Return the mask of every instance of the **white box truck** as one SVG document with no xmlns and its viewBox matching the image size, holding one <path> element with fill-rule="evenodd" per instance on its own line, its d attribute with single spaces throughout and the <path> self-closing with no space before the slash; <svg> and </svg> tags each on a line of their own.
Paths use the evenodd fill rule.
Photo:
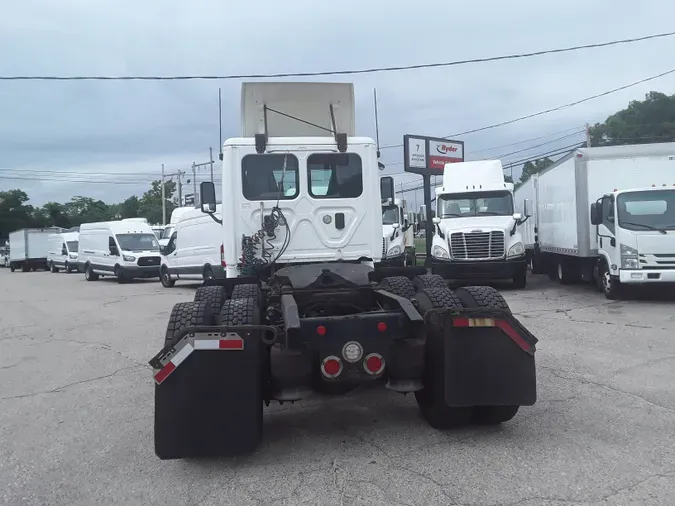
<svg viewBox="0 0 675 506">
<path fill-rule="evenodd" d="M 48 238 L 52 234 L 61 232 L 63 229 L 56 227 L 50 227 L 48 228 L 22 229 L 10 233 L 9 238 L 9 252 L 10 268 L 13 273 L 16 269 L 20 269 L 24 272 L 31 270 L 41 269 L 46 270 L 49 245 Z"/>
<path fill-rule="evenodd" d="M 575 150 L 538 175 L 535 182 L 536 208 L 535 219 L 536 241 L 533 248 L 536 263 L 554 279 L 564 284 L 581 280 L 594 281 L 609 299 L 617 299 L 628 285 L 675 283 L 675 143 L 652 144 L 583 148 Z"/>
</svg>

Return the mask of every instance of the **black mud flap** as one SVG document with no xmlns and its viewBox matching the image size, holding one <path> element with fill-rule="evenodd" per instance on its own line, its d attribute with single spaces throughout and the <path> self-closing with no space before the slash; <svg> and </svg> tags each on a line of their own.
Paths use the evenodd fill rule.
<svg viewBox="0 0 675 506">
<path fill-rule="evenodd" d="M 155 452 L 160 459 L 168 459 L 229 456 L 254 451 L 262 438 L 262 352 L 264 347 L 257 332 L 239 332 L 229 335 L 240 336 L 243 341 L 240 346 L 228 346 L 225 335 L 213 332 L 205 339 L 199 339 L 204 333 L 191 334 L 195 338 L 180 341 L 171 355 L 179 365 L 169 365 L 164 357 L 165 364 L 161 369 L 157 359 L 171 347 L 166 348 L 151 361 L 155 371 Z"/>
<path fill-rule="evenodd" d="M 450 407 L 473 406 L 532 406 L 536 401 L 536 378 L 534 352 L 537 339 L 531 334 L 512 316 L 501 310 L 466 310 L 453 313 L 448 312 L 438 313 L 432 316 L 438 318 L 444 336 L 446 389 L 446 402 Z"/>
</svg>

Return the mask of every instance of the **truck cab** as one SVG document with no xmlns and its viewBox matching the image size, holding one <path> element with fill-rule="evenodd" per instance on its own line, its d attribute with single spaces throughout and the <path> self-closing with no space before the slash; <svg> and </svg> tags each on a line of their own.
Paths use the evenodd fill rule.
<svg viewBox="0 0 675 506">
<path fill-rule="evenodd" d="M 488 160 L 445 164 L 442 187 L 436 188 L 437 211 L 434 220 L 436 229 L 432 244 L 432 272 L 447 278 L 461 280 L 494 279 L 511 279 L 516 287 L 524 288 L 526 284 L 526 261 L 524 244 L 519 227 L 530 215 L 529 205 L 525 206 L 525 216 L 514 211 L 513 184 L 504 181 L 502 166 L 500 160 Z"/>
<path fill-rule="evenodd" d="M 624 285 L 632 285 L 654 283 L 675 283 L 675 186 L 651 186 L 653 187 L 619 190 L 607 193 L 590 206 L 591 224 L 596 226 L 595 236 L 599 257 L 596 277 L 599 287 L 609 299 L 616 298 Z"/>
<path fill-rule="evenodd" d="M 415 265 L 415 252 L 413 223 L 409 219 L 409 214 L 407 208 L 407 202 L 402 199 L 393 199 L 390 198 L 382 200 L 382 264 L 392 266 L 398 265 L 402 266 Z"/>
</svg>

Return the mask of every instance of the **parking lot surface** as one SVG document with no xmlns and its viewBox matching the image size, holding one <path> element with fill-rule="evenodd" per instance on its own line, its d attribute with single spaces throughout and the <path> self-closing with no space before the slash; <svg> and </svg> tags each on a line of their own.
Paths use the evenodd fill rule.
<svg viewBox="0 0 675 506">
<path fill-rule="evenodd" d="M 404 397 L 385 390 L 369 390 L 335 398 L 321 398 L 266 408 L 264 442 L 255 454 L 237 459 L 160 461 L 153 451 L 153 381 L 147 361 L 159 350 L 172 304 L 192 299 L 195 287 L 183 284 L 167 290 L 156 281 L 120 285 L 110 280 L 86 282 L 82 274 L 14 273 L 0 269 L 0 497 L 5 504 L 246 505 L 318 504 L 373 505 L 599 505 L 612 504 L 675 505 L 675 302 L 664 300 L 610 302 L 587 286 L 560 287 L 541 277 L 532 277 L 526 291 L 503 291 L 516 316 L 538 337 L 538 402 L 534 407 L 522 408 L 514 420 L 496 428 L 468 428 L 444 433 L 433 430 L 421 420 L 413 395 Z"/>
</svg>

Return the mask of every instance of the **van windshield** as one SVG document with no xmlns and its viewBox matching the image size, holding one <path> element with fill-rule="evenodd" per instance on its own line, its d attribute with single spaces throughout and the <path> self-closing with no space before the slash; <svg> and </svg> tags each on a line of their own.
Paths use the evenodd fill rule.
<svg viewBox="0 0 675 506">
<path fill-rule="evenodd" d="M 68 241 L 67 243 L 67 247 L 69 252 L 74 253 L 78 252 L 78 241 Z"/>
<path fill-rule="evenodd" d="M 142 251 L 159 251 L 159 244 L 154 234 L 140 233 L 134 234 L 117 234 L 116 237 L 121 249 L 127 251 L 137 252 Z"/>
</svg>

